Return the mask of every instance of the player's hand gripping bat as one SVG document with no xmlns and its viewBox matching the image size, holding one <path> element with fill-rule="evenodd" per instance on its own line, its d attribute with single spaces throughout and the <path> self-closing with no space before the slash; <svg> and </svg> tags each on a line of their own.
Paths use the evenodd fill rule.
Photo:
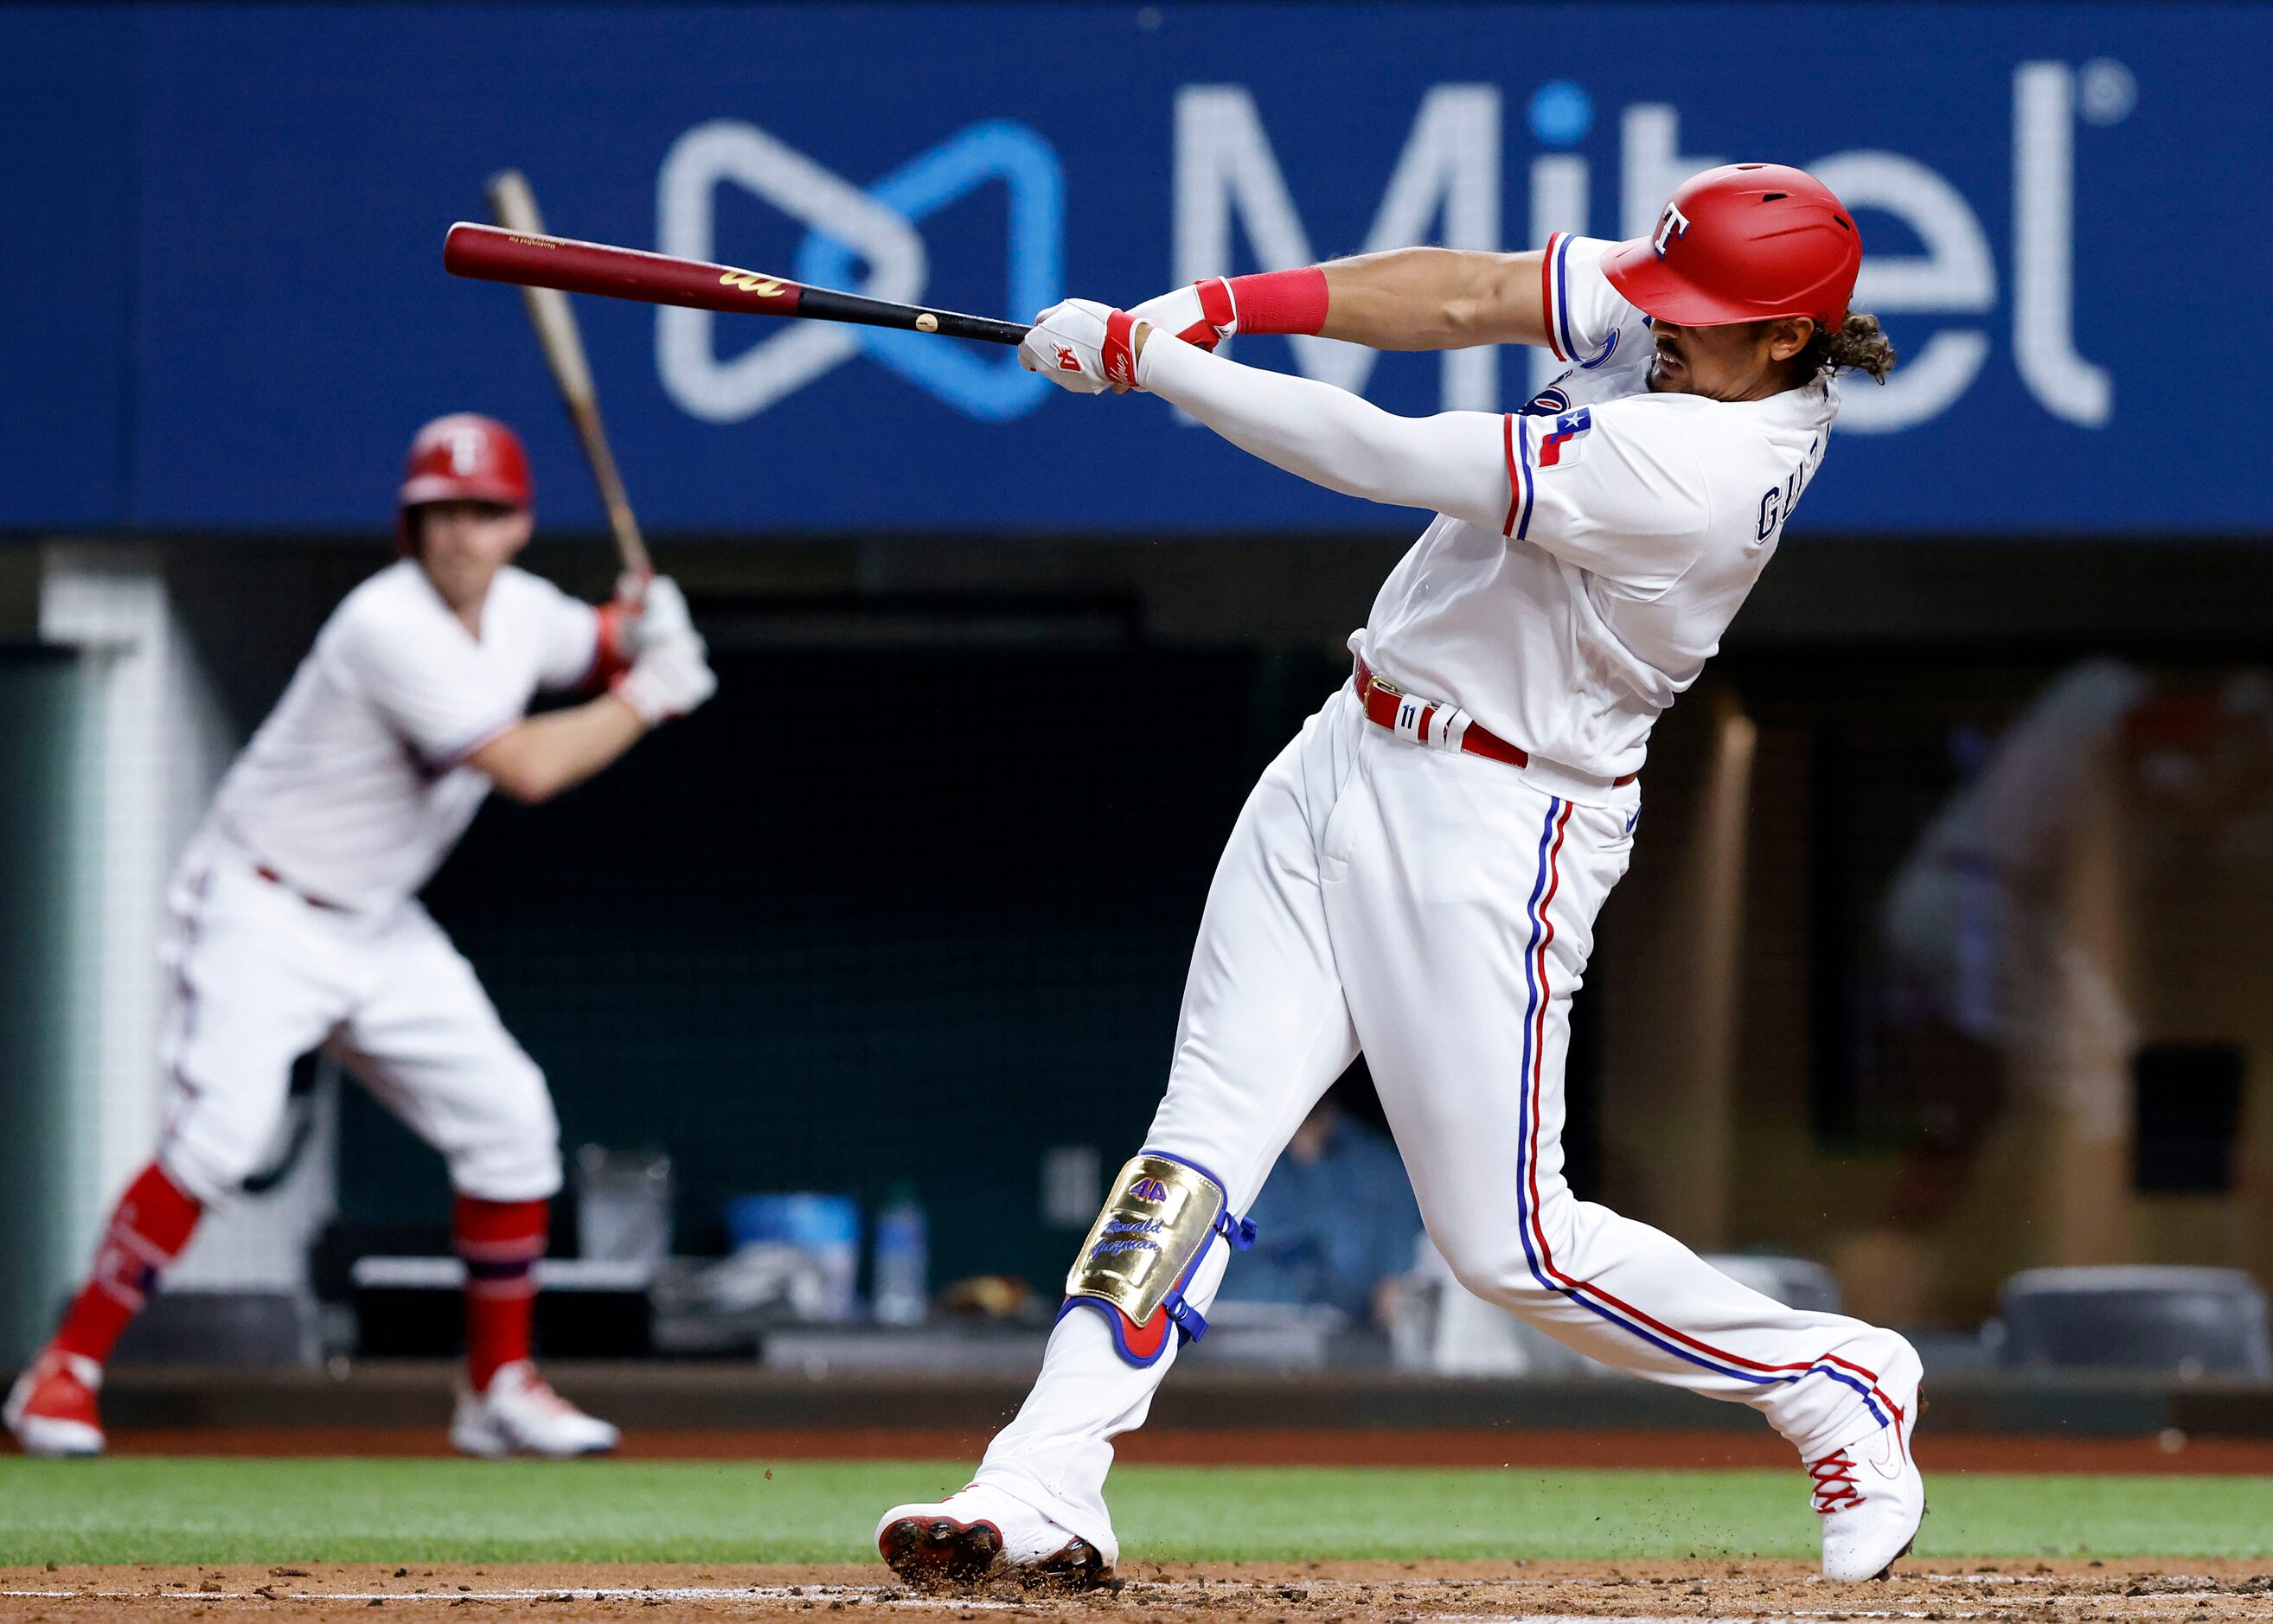
<svg viewBox="0 0 2273 1624">
<path fill-rule="evenodd" d="M 602 423 L 594 383 L 574 312 L 559 284 L 522 281 L 525 305 L 598 486 L 624 569 L 642 587 L 654 570 Z M 492 213 L 503 228 L 492 234 L 511 240 L 546 240 L 532 189 L 519 170 L 506 170 L 491 178 L 487 190 Z M 457 230 L 481 231 L 485 228 L 461 225 Z"/>
<path fill-rule="evenodd" d="M 896 328 L 1015 346 L 1024 339 L 1029 327 L 1020 324 L 870 298 L 716 264 L 609 245 L 551 236 L 535 229 L 502 229 L 460 221 L 449 229 L 444 249 L 445 267 L 460 276 L 521 285 L 530 293 L 534 311 L 536 289 L 554 289 L 731 313 L 753 313 Z"/>
</svg>

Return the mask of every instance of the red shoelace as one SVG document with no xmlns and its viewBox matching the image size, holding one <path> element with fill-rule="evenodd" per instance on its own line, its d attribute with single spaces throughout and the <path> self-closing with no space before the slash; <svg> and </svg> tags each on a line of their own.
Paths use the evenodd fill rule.
<svg viewBox="0 0 2273 1624">
<path fill-rule="evenodd" d="M 1862 1504 L 1863 1498 L 1854 1481 L 1855 1463 L 1844 1449 L 1808 1464 L 1807 1470 L 1813 1480 L 1813 1509 L 1819 1515 L 1826 1515 Z"/>
</svg>

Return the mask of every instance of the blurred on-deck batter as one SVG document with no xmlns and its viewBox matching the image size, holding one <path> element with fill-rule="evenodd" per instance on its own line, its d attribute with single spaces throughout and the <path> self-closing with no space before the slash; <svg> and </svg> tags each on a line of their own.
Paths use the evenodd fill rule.
<svg viewBox="0 0 2273 1624">
<path fill-rule="evenodd" d="M 167 957 L 176 992 L 162 1051 L 171 1096 L 158 1152 L 119 1200 L 88 1278 L 56 1334 L 8 1396 L 4 1418 L 28 1453 L 83 1456 L 104 1448 L 95 1395 L 113 1345 L 209 1205 L 236 1192 L 278 1126 L 295 1058 L 322 1045 L 446 1157 L 454 1193 L 454 1238 L 467 1270 L 468 1369 L 450 1434 L 469 1454 L 575 1455 L 611 1448 L 616 1430 L 559 1399 L 528 1361 L 535 1263 L 545 1248 L 549 1201 L 562 1182 L 557 1124 L 543 1074 L 506 1031 L 469 966 L 416 898 L 493 788 L 538 803 L 606 767 L 652 728 L 704 703 L 716 685 L 678 587 L 659 577 L 596 610 L 510 563 L 531 535 L 531 483 L 524 448 L 502 423 L 463 413 L 433 421 L 415 437 L 398 502 L 399 559 L 355 588 L 328 618 L 278 705 L 231 767 L 172 879 Z M 588 703 L 529 717 L 534 693 L 597 687 Z"/>
</svg>

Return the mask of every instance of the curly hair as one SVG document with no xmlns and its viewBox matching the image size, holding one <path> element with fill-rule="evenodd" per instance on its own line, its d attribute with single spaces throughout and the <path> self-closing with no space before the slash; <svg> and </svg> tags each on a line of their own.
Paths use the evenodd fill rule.
<svg viewBox="0 0 2273 1624">
<path fill-rule="evenodd" d="M 1797 359 L 1797 374 L 1804 379 L 1823 373 L 1862 370 L 1882 384 L 1895 363 L 1896 352 L 1873 315 L 1849 311 L 1839 331 L 1818 330 Z"/>
</svg>

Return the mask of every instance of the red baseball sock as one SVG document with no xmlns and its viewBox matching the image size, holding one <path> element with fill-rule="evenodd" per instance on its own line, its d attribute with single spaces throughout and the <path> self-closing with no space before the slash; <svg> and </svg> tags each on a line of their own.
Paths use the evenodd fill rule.
<svg viewBox="0 0 2273 1624">
<path fill-rule="evenodd" d="M 454 1203 L 454 1231 L 456 1248 L 465 1263 L 469 1377 L 475 1392 L 485 1391 L 495 1372 L 505 1365 L 529 1358 L 536 1285 L 533 1265 L 545 1252 L 550 1204 L 544 1201 L 499 1202 L 459 1194 Z"/>
<path fill-rule="evenodd" d="M 146 1166 L 120 1198 L 97 1252 L 90 1276 L 66 1313 L 52 1346 L 101 1363 L 107 1361 L 124 1329 L 146 1302 L 160 1271 L 173 1261 L 185 1246 L 203 1210 L 201 1202 L 180 1188 L 155 1162 Z"/>
</svg>

